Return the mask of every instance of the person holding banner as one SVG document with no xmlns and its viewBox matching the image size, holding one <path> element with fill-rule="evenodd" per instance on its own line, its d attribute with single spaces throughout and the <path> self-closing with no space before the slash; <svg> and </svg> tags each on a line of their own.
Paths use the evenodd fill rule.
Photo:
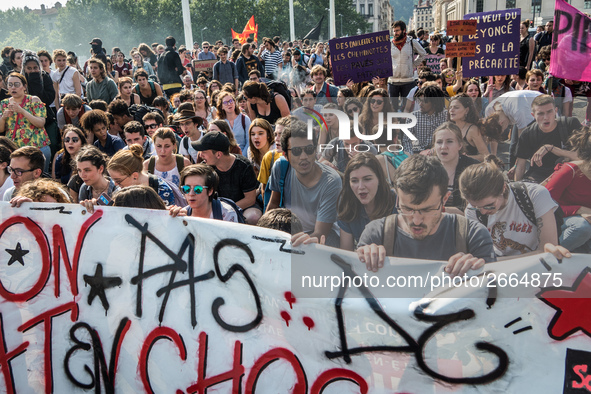
<svg viewBox="0 0 591 394">
<path fill-rule="evenodd" d="M 405 108 L 406 98 L 412 88 L 416 86 L 416 82 L 414 78 L 414 69 L 420 65 L 426 55 L 426 52 L 419 42 L 411 37 L 407 37 L 406 26 L 405 22 L 399 20 L 393 23 L 392 27 L 394 35 L 394 40 L 392 41 L 391 50 L 393 74 L 388 80 L 389 96 L 393 98 L 393 108 L 396 113 L 399 108 L 398 98 L 402 97 L 402 103 L 401 108 Z"/>
</svg>

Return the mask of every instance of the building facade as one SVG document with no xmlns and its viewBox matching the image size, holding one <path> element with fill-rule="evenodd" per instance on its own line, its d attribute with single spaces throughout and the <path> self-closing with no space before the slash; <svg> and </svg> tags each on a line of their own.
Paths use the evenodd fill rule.
<svg viewBox="0 0 591 394">
<path fill-rule="evenodd" d="M 419 0 L 418 4 L 414 6 L 413 15 L 411 21 L 409 24 L 409 30 L 417 30 L 421 28 L 430 32 L 434 31 L 433 8 L 432 0 Z"/>
<path fill-rule="evenodd" d="M 447 20 L 453 20 L 462 19 L 465 14 L 517 8 L 521 8 L 522 19 L 528 19 L 534 22 L 535 26 L 544 24 L 548 21 L 553 19 L 554 16 L 555 0 L 433 0 L 432 15 L 434 22 L 434 30 L 438 31 L 442 31 L 446 30 Z M 591 0 L 569 0 L 568 2 L 574 7 L 584 12 L 591 13 Z"/>
<path fill-rule="evenodd" d="M 392 6 L 388 0 L 354 0 L 355 7 L 357 12 L 362 15 L 371 26 L 371 31 L 374 32 L 386 30 L 389 30 L 394 20 L 394 11 Z"/>
</svg>

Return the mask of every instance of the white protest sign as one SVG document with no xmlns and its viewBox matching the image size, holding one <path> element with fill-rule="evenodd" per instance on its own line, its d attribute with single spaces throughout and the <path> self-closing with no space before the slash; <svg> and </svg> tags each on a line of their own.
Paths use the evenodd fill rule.
<svg viewBox="0 0 591 394">
<path fill-rule="evenodd" d="M 591 323 L 585 312 L 591 302 L 587 297 L 573 303 L 547 291 L 540 294 L 540 285 L 523 290 L 521 299 L 504 299 L 505 286 L 495 289 L 437 288 L 425 298 L 372 298 L 373 288 L 334 289 L 332 298 L 309 298 L 292 293 L 292 264 L 308 263 L 322 266 L 326 274 L 335 275 L 354 270 L 362 276 L 366 271 L 354 254 L 327 247 L 312 246 L 292 251 L 288 234 L 238 224 L 188 218 L 172 218 L 164 212 L 105 207 L 90 215 L 77 205 L 27 204 L 15 209 L 2 202 L 0 216 L 0 391 L 10 393 L 122 392 L 187 393 L 199 392 L 250 393 L 382 393 L 401 392 L 418 393 L 452 391 L 459 393 L 504 392 L 559 392 L 567 382 L 573 388 L 588 381 L 585 367 L 589 362 Z M 566 293 L 578 295 L 589 283 L 588 256 L 577 256 L 560 264 L 551 257 L 533 256 L 486 266 L 486 275 L 559 273 Z M 444 264 L 438 262 L 391 259 L 394 265 L 383 267 L 385 275 L 435 276 Z M 461 298 L 432 298 L 442 291 L 444 296 Z"/>
</svg>

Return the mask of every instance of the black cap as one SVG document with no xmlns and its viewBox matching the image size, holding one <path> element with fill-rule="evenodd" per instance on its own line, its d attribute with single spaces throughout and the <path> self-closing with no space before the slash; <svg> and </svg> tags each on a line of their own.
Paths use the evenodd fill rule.
<svg viewBox="0 0 591 394">
<path fill-rule="evenodd" d="M 95 38 L 88 44 L 93 45 L 98 45 L 102 46 L 102 40 L 99 38 Z"/>
<path fill-rule="evenodd" d="M 191 143 L 192 147 L 197 151 L 213 150 L 218 151 L 224 152 L 228 152 L 230 145 L 230 141 L 226 135 L 218 131 L 210 131 L 202 136 L 199 140 Z"/>
</svg>

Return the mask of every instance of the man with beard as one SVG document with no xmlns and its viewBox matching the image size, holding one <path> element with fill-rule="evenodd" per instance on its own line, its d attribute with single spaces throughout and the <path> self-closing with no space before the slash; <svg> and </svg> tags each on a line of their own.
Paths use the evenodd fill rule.
<svg viewBox="0 0 591 394">
<path fill-rule="evenodd" d="M 360 261 L 366 265 L 368 270 L 376 272 L 382 267 L 386 256 L 419 259 L 448 261 L 444 271 L 452 276 L 463 275 L 470 270 L 480 269 L 485 263 L 496 261 L 492 239 L 487 229 L 482 225 L 474 221 L 469 221 L 462 216 L 443 213 L 443 208 L 451 193 L 448 189 L 448 173 L 437 158 L 420 155 L 413 155 L 399 166 L 395 183 L 398 214 L 375 220 L 369 223 L 361 235 L 357 252 Z"/>
<path fill-rule="evenodd" d="M 394 39 L 391 46 L 391 50 L 393 74 L 388 80 L 389 96 L 393 98 L 393 109 L 397 112 L 399 107 L 398 102 L 398 97 L 402 97 L 402 108 L 405 108 L 405 98 L 416 84 L 414 77 L 414 69 L 421 64 L 426 55 L 426 51 L 417 40 L 412 39 L 412 37 L 407 37 L 406 30 L 406 24 L 402 21 L 396 21 L 392 26 L 394 35 Z"/>
<path fill-rule="evenodd" d="M 314 140 L 308 140 L 306 123 L 299 121 L 293 121 L 291 125 L 283 130 L 281 137 L 281 148 L 290 164 L 285 174 L 283 188 L 281 184 L 281 166 L 279 159 L 272 168 L 269 183 L 271 195 L 267 211 L 277 208 L 283 201 L 283 207 L 291 210 L 301 221 L 304 232 L 319 239 L 324 235 L 326 239 L 326 245 L 339 247 L 339 239 L 333 228 L 337 218 L 337 201 L 342 188 L 341 178 L 337 172 L 328 166 L 316 161 L 317 148 Z"/>
<path fill-rule="evenodd" d="M 258 70 L 261 74 L 265 71 L 259 59 L 255 56 L 253 56 L 254 48 L 252 44 L 247 43 L 242 46 L 241 54 L 236 62 L 236 68 L 238 75 L 239 83 L 244 84 L 249 78 L 249 73 L 253 70 Z"/>
</svg>

